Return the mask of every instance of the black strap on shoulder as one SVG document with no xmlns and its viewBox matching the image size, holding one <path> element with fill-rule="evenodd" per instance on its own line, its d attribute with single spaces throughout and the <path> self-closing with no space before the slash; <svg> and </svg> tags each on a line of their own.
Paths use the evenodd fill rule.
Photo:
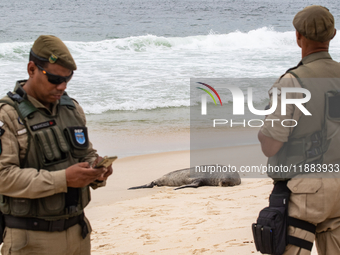
<svg viewBox="0 0 340 255">
<path fill-rule="evenodd" d="M 313 243 L 296 237 L 292 236 L 288 236 L 288 243 L 296 246 L 311 251 L 313 246 Z"/>
<path fill-rule="evenodd" d="M 19 103 L 19 104 L 24 101 L 24 98 L 18 94 L 17 93 L 15 94 L 10 91 L 7 93 L 7 96 L 13 100 L 14 101 Z"/>
<path fill-rule="evenodd" d="M 290 68 L 285 72 L 287 73 L 293 70 L 298 68 L 299 66 L 303 65 L 302 61 L 300 61 L 297 66 L 293 67 L 294 68 Z"/>
<path fill-rule="evenodd" d="M 284 75 L 288 73 L 292 73 L 293 74 L 291 71 L 297 68 L 302 65 L 303 65 L 302 61 L 300 61 L 298 65 L 294 67 L 288 69 L 280 78 L 281 79 Z"/>
<path fill-rule="evenodd" d="M 37 108 L 33 106 L 33 104 L 26 100 L 20 104 L 19 105 L 18 107 L 20 111 L 23 118 L 25 118 L 31 114 L 32 113 L 38 110 L 37 109 Z"/>
<path fill-rule="evenodd" d="M 23 120 L 25 118 L 32 113 L 38 110 L 37 109 L 37 108 L 33 106 L 33 104 L 27 100 L 22 97 L 19 93 L 15 93 L 9 92 L 7 94 L 9 98 L 18 103 L 18 109 L 20 112 L 20 116 Z M 20 91 L 19 89 L 18 92 Z"/>
<path fill-rule="evenodd" d="M 63 105 L 73 108 L 75 108 L 75 105 L 72 99 L 68 96 L 66 92 L 65 91 L 63 95 L 62 95 L 60 99 L 60 103 L 58 104 Z"/>
</svg>

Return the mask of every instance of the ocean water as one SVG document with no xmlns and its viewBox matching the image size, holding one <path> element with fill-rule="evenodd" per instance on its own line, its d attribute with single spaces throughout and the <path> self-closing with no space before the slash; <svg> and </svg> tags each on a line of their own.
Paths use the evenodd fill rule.
<svg viewBox="0 0 340 255">
<path fill-rule="evenodd" d="M 80 0 L 47 1 L 29 0 L 1 1 L 0 6 L 0 91 L 2 95 L 13 88 L 16 80 L 27 78 L 26 68 L 28 60 L 28 53 L 34 40 L 41 34 L 53 34 L 61 38 L 69 48 L 79 68 L 68 85 L 67 92 L 84 107 L 90 125 L 99 125 L 103 128 L 125 130 L 131 128 L 147 130 L 151 127 L 162 126 L 169 129 L 184 129 L 189 128 L 190 78 L 273 78 L 281 76 L 286 70 L 299 62 L 301 53 L 295 41 L 295 34 L 292 22 L 293 16 L 310 2 L 306 1 L 283 1 L 274 0 L 240 1 L 230 0 L 224 1 L 154 0 L 142 1 L 132 0 L 120 1 L 100 0 L 94 1 Z M 270 84 L 262 84 L 255 88 L 255 104 L 262 105 L 267 102 L 267 94 Z M 333 14 L 338 26 L 340 18 L 340 8 L 337 1 L 317 1 L 322 5 L 327 6 Z M 340 60 L 340 35 L 331 42 L 330 52 L 334 59 Z"/>
</svg>

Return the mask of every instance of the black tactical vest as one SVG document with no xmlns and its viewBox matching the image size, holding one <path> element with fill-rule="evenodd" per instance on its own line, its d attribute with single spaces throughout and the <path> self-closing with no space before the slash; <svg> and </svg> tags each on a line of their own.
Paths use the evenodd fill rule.
<svg viewBox="0 0 340 255">
<path fill-rule="evenodd" d="M 87 151 L 89 144 L 87 129 L 71 98 L 65 93 L 61 98 L 57 110 L 57 114 L 53 116 L 35 107 L 28 101 L 25 93 L 21 86 L 17 86 L 16 93 L 10 93 L 0 101 L 6 103 L 14 107 L 18 113 L 19 117 L 26 127 L 28 138 L 28 145 L 27 152 L 24 159 L 20 163 L 20 168 L 34 168 L 38 170 L 42 169 L 50 171 L 57 171 L 68 167 L 79 162 L 87 155 Z M 60 193 L 47 197 L 36 199 L 16 198 L 0 195 L 0 208 L 3 213 L 21 217 L 30 217 L 41 218 L 47 220 L 58 220 L 80 215 L 90 200 L 90 195 L 89 186 L 81 188 L 68 188 L 68 193 Z"/>
<path fill-rule="evenodd" d="M 324 171 L 324 166 L 331 167 L 336 167 L 336 164 L 340 164 L 340 154 L 338 148 L 340 141 L 340 64 L 332 60 L 330 56 L 327 52 L 318 52 L 305 57 L 297 67 L 287 71 L 297 78 L 302 88 L 309 90 L 311 94 L 311 98 L 304 106 L 312 115 L 302 115 L 298 121 L 298 125 L 294 129 L 287 141 L 275 156 L 268 158 L 268 165 L 273 166 L 287 166 L 291 170 L 287 172 L 280 171 L 278 172 L 268 172 L 268 175 L 276 181 L 289 179 L 297 175 L 302 174 L 315 172 Z M 310 167 L 317 168 L 319 169 L 310 169 Z M 294 165 L 296 170 L 294 172 Z"/>
</svg>

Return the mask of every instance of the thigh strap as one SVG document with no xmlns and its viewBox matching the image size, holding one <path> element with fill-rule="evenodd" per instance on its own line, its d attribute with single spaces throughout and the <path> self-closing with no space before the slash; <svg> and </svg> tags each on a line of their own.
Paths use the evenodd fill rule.
<svg viewBox="0 0 340 255">
<path fill-rule="evenodd" d="M 291 226 L 302 229 L 311 233 L 315 235 L 316 230 L 316 226 L 314 224 L 295 218 L 288 216 L 288 225 Z M 307 250 L 311 251 L 313 246 L 313 242 L 308 241 L 303 239 L 288 235 L 287 242 L 288 240 L 288 243 Z"/>
</svg>

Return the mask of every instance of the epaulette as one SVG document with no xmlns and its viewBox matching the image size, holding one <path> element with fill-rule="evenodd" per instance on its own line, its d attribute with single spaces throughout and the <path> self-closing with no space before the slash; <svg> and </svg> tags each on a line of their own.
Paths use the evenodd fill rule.
<svg viewBox="0 0 340 255">
<path fill-rule="evenodd" d="M 17 93 L 12 93 L 10 90 L 7 94 L 7 96 L 13 100 L 14 101 L 19 103 L 19 104 L 24 101 L 24 98 L 20 95 Z"/>
<path fill-rule="evenodd" d="M 302 61 L 300 61 L 298 65 L 294 67 L 288 69 L 279 79 L 280 81 L 282 77 L 291 71 L 298 68 L 299 66 L 303 65 Z"/>
<path fill-rule="evenodd" d="M 64 105 L 68 107 L 75 108 L 75 105 L 73 101 L 75 99 L 70 98 L 65 91 L 64 94 L 61 96 L 59 104 L 62 105 Z"/>
<path fill-rule="evenodd" d="M 19 93 L 12 93 L 11 91 L 7 93 L 7 96 L 13 101 L 18 103 L 17 109 L 18 109 L 20 116 L 23 120 L 25 118 L 36 111 L 37 111 L 37 108 L 33 106 L 33 104 L 27 100 L 22 97 Z"/>
</svg>

